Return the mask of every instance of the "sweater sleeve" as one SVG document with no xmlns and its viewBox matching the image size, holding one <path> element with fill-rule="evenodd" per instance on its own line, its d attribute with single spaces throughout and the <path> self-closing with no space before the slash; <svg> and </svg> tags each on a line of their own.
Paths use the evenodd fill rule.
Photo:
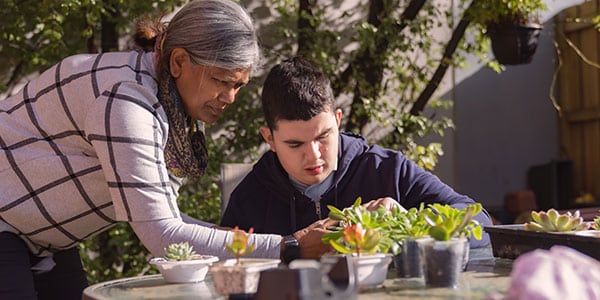
<svg viewBox="0 0 600 300">
<path fill-rule="evenodd" d="M 421 168 L 412 161 L 401 155 L 401 159 L 399 176 L 400 204 L 406 207 L 417 207 L 421 202 L 447 204 L 455 208 L 461 209 L 476 202 L 468 196 L 460 194 L 443 182 L 435 175 Z M 491 217 L 484 208 L 483 211 L 474 217 L 482 226 L 492 225 Z M 484 232 L 480 241 L 473 238 L 470 241 L 472 248 L 483 247 L 490 244 L 489 235 Z"/>
<path fill-rule="evenodd" d="M 191 243 L 197 253 L 205 255 L 211 255 L 218 256 L 221 260 L 234 257 L 224 250 L 226 245 L 232 238 L 233 232 L 208 227 L 208 222 L 203 225 L 186 223 L 181 218 L 170 218 L 152 221 L 146 221 L 130 222 L 131 227 L 144 245 L 155 256 L 164 256 L 164 250 L 169 244 L 187 241 Z M 280 258 L 281 235 L 265 234 L 252 234 L 250 237 L 250 243 L 256 243 L 256 250 L 248 255 L 248 257 L 265 258 Z"/>
</svg>

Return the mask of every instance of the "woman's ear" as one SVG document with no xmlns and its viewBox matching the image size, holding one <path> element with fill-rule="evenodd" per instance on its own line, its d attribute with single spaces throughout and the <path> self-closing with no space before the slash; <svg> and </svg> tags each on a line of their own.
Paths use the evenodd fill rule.
<svg viewBox="0 0 600 300">
<path fill-rule="evenodd" d="M 273 152 L 276 152 L 275 146 L 274 144 L 272 132 L 269 127 L 265 126 L 261 126 L 259 129 L 259 131 L 266 143 L 267 142 L 269 144 L 270 148 Z"/>
<path fill-rule="evenodd" d="M 176 48 L 174 49 L 173 49 L 170 56 L 169 64 L 171 75 L 176 79 L 180 77 L 181 75 L 183 71 L 182 71 L 185 64 L 189 63 L 189 57 L 186 51 L 182 48 Z"/>
</svg>

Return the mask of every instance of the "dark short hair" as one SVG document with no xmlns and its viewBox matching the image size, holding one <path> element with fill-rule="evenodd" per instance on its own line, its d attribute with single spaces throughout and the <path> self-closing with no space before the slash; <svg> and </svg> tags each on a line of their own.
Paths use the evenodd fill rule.
<svg viewBox="0 0 600 300">
<path fill-rule="evenodd" d="M 263 85 L 262 96 L 262 106 L 267 126 L 272 130 L 276 129 L 275 123 L 279 120 L 309 120 L 320 113 L 325 111 L 329 111 L 333 112 L 335 101 L 330 83 L 330 81 L 322 71 L 315 67 L 308 61 L 301 57 L 293 57 L 282 62 L 271 69 Z"/>
</svg>

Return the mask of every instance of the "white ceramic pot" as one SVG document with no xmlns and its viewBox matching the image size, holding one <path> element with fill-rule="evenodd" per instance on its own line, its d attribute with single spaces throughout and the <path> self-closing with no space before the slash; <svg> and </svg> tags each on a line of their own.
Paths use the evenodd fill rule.
<svg viewBox="0 0 600 300">
<path fill-rule="evenodd" d="M 177 283 L 196 282 L 204 280 L 211 264 L 219 260 L 219 258 L 215 256 L 199 256 L 197 259 L 180 261 L 169 261 L 163 258 L 154 258 L 149 261 L 150 264 L 155 266 L 160 272 L 167 283 Z"/>
<path fill-rule="evenodd" d="M 378 253 L 370 255 L 348 255 L 349 259 L 353 262 L 355 273 L 357 280 L 359 289 L 365 289 L 374 287 L 381 284 L 385 281 L 387 275 L 388 267 L 392 260 L 393 255 L 389 253 Z M 325 255 L 321 257 L 321 263 L 326 264 L 335 264 L 338 260 L 335 255 Z"/>
<path fill-rule="evenodd" d="M 278 267 L 280 259 L 240 258 L 240 265 L 237 265 L 235 259 L 229 259 L 214 265 L 210 267 L 210 273 L 217 293 L 226 296 L 230 294 L 243 294 L 256 293 L 261 271 Z"/>
</svg>

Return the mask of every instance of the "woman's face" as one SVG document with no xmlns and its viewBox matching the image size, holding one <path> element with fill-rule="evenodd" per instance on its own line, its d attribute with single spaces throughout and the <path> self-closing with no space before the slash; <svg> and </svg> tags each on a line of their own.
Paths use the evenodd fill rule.
<svg viewBox="0 0 600 300">
<path fill-rule="evenodd" d="M 188 115 L 205 123 L 214 123 L 227 106 L 234 103 L 236 97 L 239 91 L 249 80 L 251 69 L 228 70 L 216 67 L 211 67 L 193 64 L 186 51 L 180 48 L 175 48 L 171 56 L 171 72 L 176 80 L 176 85 L 179 93 L 182 99 L 183 105 Z"/>
</svg>

